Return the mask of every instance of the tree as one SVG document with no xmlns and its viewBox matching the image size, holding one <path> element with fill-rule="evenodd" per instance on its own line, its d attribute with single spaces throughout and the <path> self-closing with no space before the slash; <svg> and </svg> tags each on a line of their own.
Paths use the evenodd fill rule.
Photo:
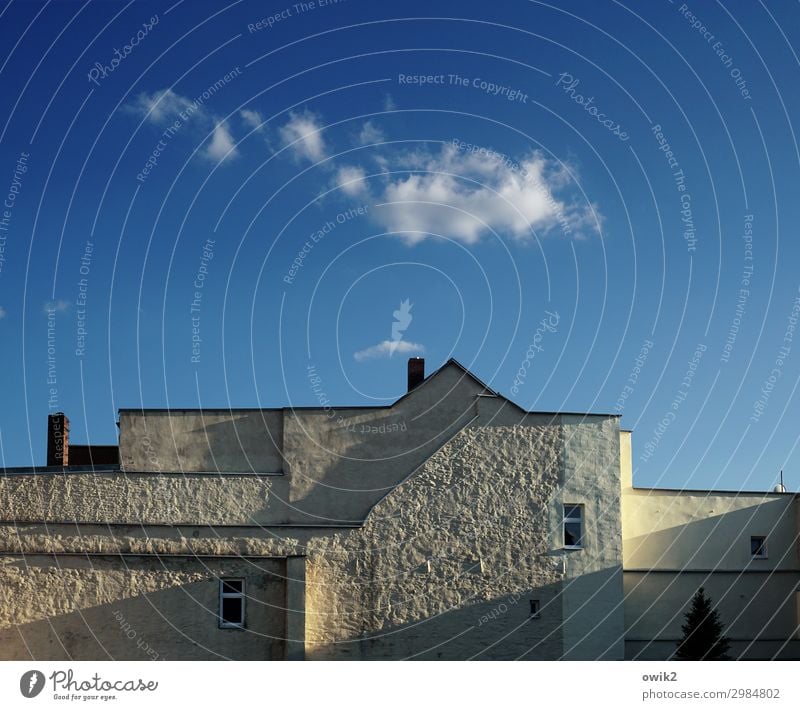
<svg viewBox="0 0 800 710">
<path fill-rule="evenodd" d="M 722 633 L 724 628 L 717 610 L 713 608 L 711 600 L 705 595 L 704 588 L 700 587 L 693 597 L 690 610 L 685 614 L 685 622 L 682 626 L 683 637 L 678 643 L 676 652 L 674 656 L 675 660 L 729 660 L 727 653 L 730 647 L 730 642 Z"/>
</svg>

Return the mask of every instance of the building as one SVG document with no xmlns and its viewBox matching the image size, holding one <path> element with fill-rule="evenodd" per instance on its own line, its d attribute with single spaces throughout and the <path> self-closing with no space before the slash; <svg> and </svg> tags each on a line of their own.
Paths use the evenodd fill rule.
<svg viewBox="0 0 800 710">
<path fill-rule="evenodd" d="M 718 606 L 737 656 L 752 658 L 800 658 L 798 504 L 796 494 L 647 490 L 632 487 L 630 433 L 621 431 L 616 415 L 525 412 L 452 360 L 425 379 L 423 360 L 409 361 L 407 394 L 388 407 L 186 410 L 120 410 L 118 447 L 78 447 L 69 442 L 67 418 L 55 414 L 49 421 L 48 467 L 4 470 L 0 480 L 0 656 L 5 659 L 555 659 L 670 658 L 687 603 L 699 585 L 705 586 Z"/>
</svg>

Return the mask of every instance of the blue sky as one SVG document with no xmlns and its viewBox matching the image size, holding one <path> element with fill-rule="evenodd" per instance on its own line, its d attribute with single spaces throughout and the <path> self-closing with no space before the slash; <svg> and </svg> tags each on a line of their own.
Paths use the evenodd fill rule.
<svg viewBox="0 0 800 710">
<path fill-rule="evenodd" d="M 346 404 L 388 403 L 405 391 L 405 358 L 422 353 L 430 370 L 453 356 L 521 406 L 535 410 L 620 412 L 623 427 L 634 429 L 634 465 L 639 485 L 767 489 L 783 467 L 792 489 L 800 476 L 797 436 L 800 345 L 793 333 L 798 293 L 798 98 L 797 7 L 756 3 L 479 2 L 395 3 L 186 2 L 19 2 L 2 6 L 0 191 L 6 204 L 0 234 L 1 441 L 5 466 L 43 461 L 45 416 L 58 408 L 71 416 L 73 441 L 113 442 L 117 408 L 316 405 L 307 370 L 313 366 L 330 401 Z"/>
</svg>

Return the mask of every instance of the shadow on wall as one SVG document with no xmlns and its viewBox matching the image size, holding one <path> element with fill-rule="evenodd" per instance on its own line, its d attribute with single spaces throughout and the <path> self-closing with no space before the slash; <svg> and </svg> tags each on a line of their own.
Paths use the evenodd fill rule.
<svg viewBox="0 0 800 710">
<path fill-rule="evenodd" d="M 762 503 L 668 527 L 648 534 L 625 539 L 625 602 L 626 658 L 648 660 L 671 658 L 681 634 L 681 626 L 692 597 L 699 587 L 704 587 L 721 615 L 726 634 L 732 641 L 731 658 L 768 659 L 779 653 L 781 658 L 800 658 L 800 644 L 796 639 L 800 609 L 800 581 L 793 498 L 768 498 Z M 688 508 L 698 515 L 711 513 L 720 502 L 711 498 L 704 504 L 683 500 L 684 509 L 672 512 L 672 519 L 679 513 L 685 520 Z M 767 539 L 767 559 L 758 559 L 751 555 L 750 537 L 764 535 Z M 667 508 L 676 497 L 663 496 L 665 516 L 669 521 Z M 653 507 L 651 523 L 658 524 L 659 508 Z"/>
<path fill-rule="evenodd" d="M 474 593 L 476 575 L 462 575 L 463 584 L 456 578 L 440 595 L 441 611 L 415 621 L 401 624 L 384 623 L 378 630 L 357 632 L 357 626 L 376 616 L 391 617 L 396 607 L 413 606 L 416 598 L 385 597 L 376 608 L 367 609 L 362 616 L 354 613 L 348 624 L 352 629 L 350 637 L 308 644 L 306 654 L 308 660 L 561 660 L 565 652 L 564 623 L 571 623 L 570 636 L 582 640 L 597 651 L 597 657 L 610 659 L 621 650 L 618 628 L 605 629 L 609 608 L 598 609 L 594 618 L 584 613 L 568 621 L 564 619 L 564 586 L 574 580 L 559 581 L 525 588 L 508 595 L 485 599 Z M 609 579 L 608 570 L 575 578 L 583 585 L 599 587 Z M 572 653 L 584 660 L 596 660 L 572 649 Z M 590 599 L 586 607 L 593 607 Z"/>
<path fill-rule="evenodd" d="M 57 571 L 50 557 L 10 563 L 37 585 L 44 581 L 48 616 L 17 625 L 6 622 L 0 627 L 0 660 L 282 660 L 286 653 L 283 573 L 220 564 L 214 573 L 196 564 L 168 562 L 169 576 L 154 559 L 127 560 L 128 570 L 123 572 L 109 561 Z M 371 632 L 357 631 L 370 619 L 389 619 L 399 606 L 415 604 L 416 598 L 386 595 L 375 607 L 355 611 L 341 622 L 341 628 L 350 628 L 352 633 L 330 641 L 308 644 L 305 656 L 310 660 L 338 659 L 343 660 L 417 659 L 422 660 L 557 660 L 564 654 L 563 583 L 534 584 L 507 595 L 483 598 L 473 591 L 481 586 L 480 569 L 464 570 L 446 588 L 437 590 L 438 609 L 414 622 L 395 624 L 385 622 Z M 218 575 L 247 577 L 247 629 L 218 629 Z M 593 625 L 584 615 L 581 622 L 585 627 L 571 631 L 589 637 L 598 631 L 599 617 Z M 30 605 L 32 599 L 23 596 L 25 590 L 11 589 L 4 579 L 4 587 Z M 606 575 L 595 573 L 580 580 L 600 583 Z M 159 587 L 151 591 L 133 592 L 147 584 Z M 68 572 L 81 572 L 80 579 Z M 180 582 L 181 575 L 193 578 Z"/>
<path fill-rule="evenodd" d="M 186 432 L 180 432 L 170 443 L 170 450 L 174 452 L 184 471 L 255 473 L 278 473 L 284 470 L 284 463 L 281 455 L 283 411 L 279 410 L 255 410 L 244 412 L 225 412 L 220 415 L 210 413 L 191 415 L 185 415 L 198 423 Z"/>
<path fill-rule="evenodd" d="M 348 638 L 308 644 L 306 654 L 307 660 L 472 660 L 555 659 L 560 656 L 562 647 L 560 582 L 533 587 L 505 596 L 489 599 L 470 599 L 463 595 L 470 593 L 465 589 L 460 590 L 454 579 L 454 584 L 437 595 L 440 600 L 441 611 L 416 621 L 400 624 L 385 624 L 379 630 L 356 632 L 365 619 L 355 611 L 347 624 L 354 629 Z M 386 598 L 385 607 L 366 610 L 363 616 L 390 616 L 393 608 L 413 603 L 413 599 Z M 531 601 L 537 602 L 538 612 L 534 613 Z"/>
<path fill-rule="evenodd" d="M 4 564 L 0 573 L 0 585 L 4 592 L 3 606 L 7 611 L 0 625 L 0 660 L 282 660 L 285 655 L 285 585 L 280 560 L 256 560 L 254 566 L 244 561 L 224 562 L 212 561 L 213 570 L 192 558 L 154 560 L 143 558 L 125 558 L 126 570 L 119 558 L 93 558 L 91 565 L 80 558 L 59 558 L 62 569 L 56 568 L 53 557 L 33 556 Z M 219 589 L 218 575 L 246 578 L 246 629 L 219 629 Z M 36 619 L 16 624 L 14 620 L 32 616 Z"/>
</svg>

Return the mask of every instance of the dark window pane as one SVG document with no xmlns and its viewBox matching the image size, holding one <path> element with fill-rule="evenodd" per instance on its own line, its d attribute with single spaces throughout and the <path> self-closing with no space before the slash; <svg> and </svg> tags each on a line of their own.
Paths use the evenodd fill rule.
<svg viewBox="0 0 800 710">
<path fill-rule="evenodd" d="M 242 580 L 222 580 L 222 590 L 224 594 L 231 593 L 241 593 L 243 590 L 243 584 Z"/>
<path fill-rule="evenodd" d="M 764 556 L 766 553 L 765 542 L 765 538 L 761 537 L 751 537 L 751 554 L 754 556 Z"/>
<path fill-rule="evenodd" d="M 579 546 L 582 544 L 581 531 L 581 525 L 578 523 L 564 523 L 564 544 L 567 546 Z"/>
<path fill-rule="evenodd" d="M 581 519 L 581 506 L 564 506 L 564 518 L 574 518 Z"/>
<path fill-rule="evenodd" d="M 243 598 L 222 598 L 222 622 L 226 624 L 241 624 L 243 621 Z"/>
</svg>

